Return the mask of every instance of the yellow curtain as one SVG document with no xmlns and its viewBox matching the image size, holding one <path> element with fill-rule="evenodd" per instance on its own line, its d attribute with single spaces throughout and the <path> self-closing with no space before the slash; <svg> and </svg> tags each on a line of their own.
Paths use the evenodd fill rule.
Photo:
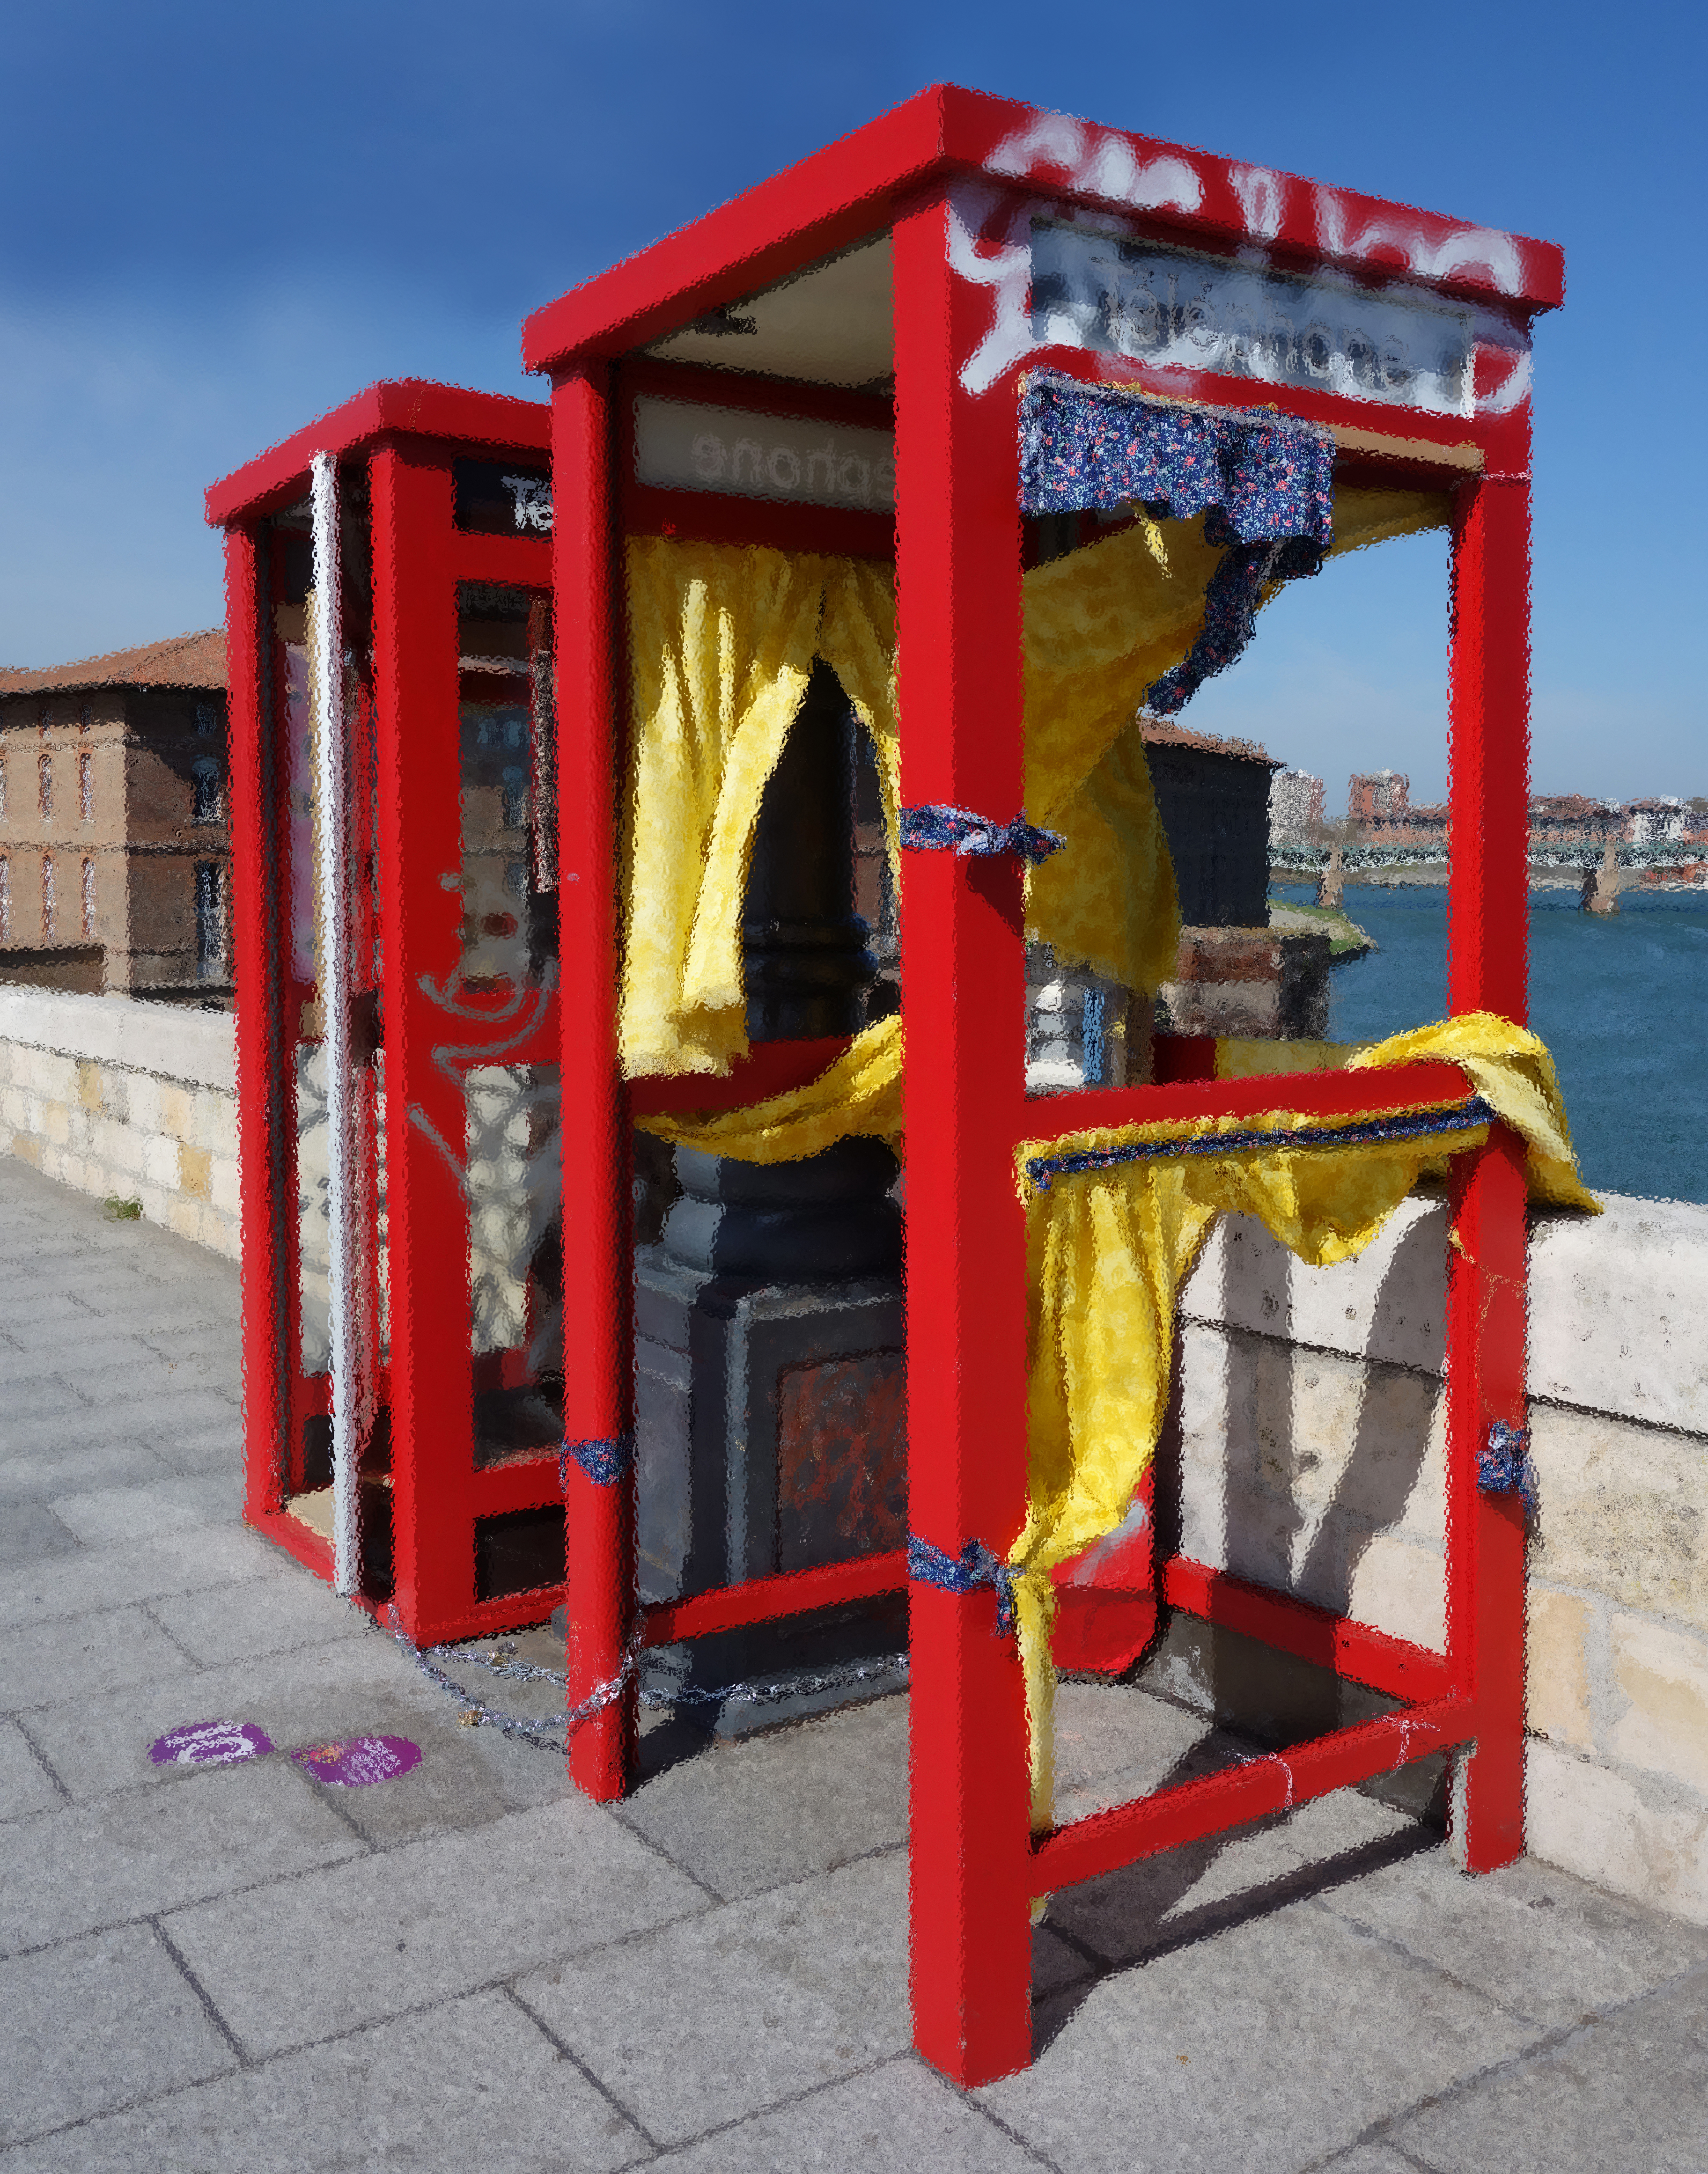
<svg viewBox="0 0 1708 2174">
<path fill-rule="evenodd" d="M 843 1056 L 806 1086 L 736 1110 L 710 1115 L 656 1116 L 636 1120 L 641 1128 L 665 1140 L 754 1164 L 770 1164 L 816 1155 L 850 1134 L 878 1136 L 899 1152 L 902 1138 L 901 1071 L 901 1020 L 898 1015 L 878 1022 L 856 1036 Z"/>
<path fill-rule="evenodd" d="M 893 873 L 899 857 L 900 740 L 895 688 L 895 596 L 893 571 L 887 563 L 846 559 L 825 560 L 824 601 L 819 647 L 820 656 L 833 670 L 872 738 L 876 753 L 888 854 Z"/>
<path fill-rule="evenodd" d="M 1262 1116 L 1133 1127 L 1025 1144 L 1015 1160 L 1027 1221 L 1029 1288 L 1029 1516 L 1008 1560 L 1019 1571 L 1016 1595 L 1033 1737 L 1035 1821 L 1048 1825 L 1052 1794 L 1050 1570 L 1116 1528 L 1152 1459 L 1168 1398 L 1176 1296 L 1218 1214 L 1247 1213 L 1307 1263 L 1325 1266 L 1353 1257 L 1367 1246 L 1426 1167 L 1487 1139 L 1487 1128 L 1405 1140 L 1305 1149 L 1274 1148 L 1140 1161 L 1054 1177 L 1045 1190 L 1026 1175 L 1029 1160 L 1093 1149 L 1319 1124 L 1280 1106 Z M 1490 1014 L 1475 1014 L 1420 1029 L 1365 1049 L 1352 1062 L 1366 1068 L 1448 1058 L 1525 1140 L 1532 1192 L 1537 1198 L 1599 1212 L 1579 1179 L 1552 1059 L 1538 1037 Z M 1369 1122 L 1368 1113 L 1332 1121 L 1342 1130 Z"/>
<path fill-rule="evenodd" d="M 1028 883 L 1027 931 L 1068 964 L 1082 962 L 1130 987 L 1152 992 L 1174 972 L 1180 923 L 1172 870 L 1154 808 L 1137 714 L 1148 686 L 1186 655 L 1203 623 L 1206 589 L 1223 553 L 1203 541 L 1202 519 L 1154 524 L 1139 523 L 1024 575 L 1025 809 L 1030 821 L 1062 834 L 1068 847 L 1032 872 Z M 1383 540 L 1448 524 L 1451 503 L 1442 494 L 1340 489 L 1335 493 L 1333 557 Z"/>
<path fill-rule="evenodd" d="M 780 552 L 646 538 L 629 542 L 626 568 L 631 672 L 632 782 L 624 812 L 624 968 L 619 1007 L 619 1049 L 625 1073 L 727 1073 L 732 1058 L 745 1051 L 740 944 L 741 893 L 760 800 L 808 683 L 818 634 L 823 584 L 819 564 Z"/>
<path fill-rule="evenodd" d="M 834 668 L 875 743 L 890 854 L 896 851 L 899 763 L 894 576 L 884 563 L 646 537 L 627 545 L 633 764 L 624 837 L 625 960 L 619 1008 L 619 1047 L 626 1074 L 726 1073 L 746 1049 L 740 934 L 742 900 L 760 805 L 818 655 Z M 1160 544 L 1143 523 L 1024 575 L 1025 813 L 1068 841 L 1029 882 L 1028 928 L 1066 961 L 1084 961 L 1134 989 L 1154 990 L 1172 971 L 1179 928 L 1173 878 L 1134 715 L 1146 686 L 1186 655 L 1202 621 L 1206 587 L 1221 554 L 1202 540 L 1202 523 L 1164 523 Z M 1335 553 L 1445 522 L 1447 501 L 1426 493 L 1343 491 L 1337 494 Z"/>
<path fill-rule="evenodd" d="M 632 781 L 623 839 L 624 966 L 619 1009 L 619 1050 L 625 1074 L 726 1073 L 747 1048 L 740 935 L 742 901 L 762 798 L 804 694 L 815 655 L 830 664 L 874 740 L 891 853 L 897 830 L 898 738 L 894 681 L 895 605 L 893 576 L 885 564 L 647 537 L 630 541 L 626 566 L 631 673 Z"/>
</svg>

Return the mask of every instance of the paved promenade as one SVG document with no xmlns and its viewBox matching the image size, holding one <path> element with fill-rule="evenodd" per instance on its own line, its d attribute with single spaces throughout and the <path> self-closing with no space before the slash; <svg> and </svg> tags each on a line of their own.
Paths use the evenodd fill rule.
<svg viewBox="0 0 1708 2174">
<path fill-rule="evenodd" d="M 1327 1799 L 1231 1843 L 1181 1851 L 1057 1900 L 1038 1935 L 1037 2063 L 1026 2074 L 963 2096 L 912 2057 L 905 1991 L 905 1701 L 894 1697 L 812 1724 L 705 1749 L 667 1720 L 647 1735 L 646 1784 L 616 1811 L 568 1795 L 557 1760 L 459 1717 L 389 1640 L 239 1523 L 238 1276 L 214 1257 L 0 1160 L 0 2174 L 300 2174 L 331 2168 L 460 2174 L 655 2166 L 671 2174 L 1021 2174 L 1208 2173 L 1704 2174 L 1708 2169 L 1708 1932 L 1652 1916 L 1532 1863 L 1474 1884 L 1456 1875 L 1436 1836 L 1355 1793 Z M 1071 1686 L 1064 1695 L 1062 1768 L 1076 1809 L 1230 1755 L 1198 1719 L 1144 1690 Z M 413 1771 L 366 1787 L 317 1782 L 289 1751 L 358 1734 L 393 1734 L 422 1748 Z M 149 1747 L 176 1726 L 249 1722 L 277 1749 L 223 1767 L 153 1763 Z M 505 1685 L 506 1704 L 547 1711 L 549 1692 Z M 516 1654 L 550 1658 L 538 1633 Z"/>
</svg>

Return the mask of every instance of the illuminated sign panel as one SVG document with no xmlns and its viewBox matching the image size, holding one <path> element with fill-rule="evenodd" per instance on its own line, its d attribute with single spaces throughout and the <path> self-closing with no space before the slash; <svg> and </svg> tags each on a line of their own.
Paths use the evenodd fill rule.
<svg viewBox="0 0 1708 2174">
<path fill-rule="evenodd" d="M 641 397 L 635 401 L 635 469 L 636 482 L 654 487 L 703 491 L 890 515 L 895 508 L 894 437 L 886 430 Z"/>
</svg>

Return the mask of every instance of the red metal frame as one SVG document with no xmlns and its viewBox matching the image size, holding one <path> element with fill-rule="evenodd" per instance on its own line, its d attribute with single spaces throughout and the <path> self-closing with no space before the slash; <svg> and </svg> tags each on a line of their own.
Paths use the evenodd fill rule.
<svg viewBox="0 0 1708 2174">
<path fill-rule="evenodd" d="M 680 1106 L 658 1082 L 624 1088 L 616 1071 L 613 780 L 621 777 L 617 533 L 667 516 L 627 484 L 620 400 L 651 369 L 634 350 L 856 242 L 886 234 L 893 246 L 902 795 L 1008 815 L 1021 805 L 1020 527 L 1014 484 L 1018 376 L 1040 363 L 1179 400 L 1273 408 L 1335 427 L 1349 473 L 1453 490 L 1451 1007 L 1524 1016 L 1529 411 L 1512 345 L 1478 346 L 1475 413 L 1450 418 L 1033 344 L 1021 273 L 1028 221 L 1082 207 L 1122 214 L 1136 234 L 1377 285 L 1393 277 L 1475 301 L 1512 333 L 1562 299 L 1557 248 L 940 85 L 538 312 L 524 327 L 525 359 L 553 376 L 564 711 L 565 963 L 565 1200 L 579 1231 L 575 1305 L 588 1341 L 570 1433 L 618 1438 L 631 1426 L 626 1128 L 634 1110 Z M 1444 1656 L 1181 1559 L 1158 1566 L 1161 1602 L 1327 1665 L 1402 1702 L 1396 1713 L 1038 1836 L 1029 1831 L 1027 1739 L 1018 1656 L 995 1632 L 994 1597 L 912 1587 L 912 1973 L 918 2047 L 965 2085 L 1024 2065 L 1030 2052 L 1029 1904 L 1034 1896 L 1447 1748 L 1457 1753 L 1457 1837 L 1468 1868 L 1489 1869 L 1522 1848 L 1523 1528 L 1516 1501 L 1478 1492 L 1478 1454 L 1491 1420 L 1523 1422 L 1526 1249 L 1522 1156 L 1500 1128 L 1457 1161 L 1448 1300 L 1447 1651 Z M 1271 1081 L 1213 1082 L 1209 1048 L 1164 1045 L 1155 1087 L 1025 1100 L 1019 876 L 1009 863 L 911 856 L 900 887 L 907 1070 L 911 1519 L 915 1532 L 954 1555 L 974 1537 L 1002 1550 L 1022 1525 L 1025 1484 L 1024 1233 L 1011 1171 L 1017 1142 L 1089 1124 L 1256 1111 L 1275 1101 Z M 633 1477 L 608 1487 L 571 1477 L 570 1701 L 616 1683 L 630 1645 L 697 1635 L 899 1584 L 904 1564 L 889 1557 L 637 1612 L 633 1593 Z M 1289 1075 L 1288 1106 L 1324 1114 L 1462 1093 L 1456 1068 L 1421 1064 L 1381 1076 Z M 596 1798 L 620 1795 L 632 1776 L 632 1681 L 579 1733 L 570 1772 Z M 701 371 L 702 397 L 778 407 L 829 399 L 819 389 Z M 765 1052 L 711 1101 L 736 1102 L 817 1069 L 822 1051 Z M 684 512 L 687 533 L 758 536 L 751 515 L 707 500 Z M 827 549 L 828 522 L 806 516 L 789 539 Z"/>
<path fill-rule="evenodd" d="M 903 798 L 1010 813 L 1020 804 L 1020 527 L 1013 485 L 1017 363 L 970 390 L 968 360 L 990 337 L 1003 239 L 1042 205 L 1119 208 L 1138 230 L 1215 251 L 1260 246 L 1278 266 L 1408 278 L 1494 306 L 1516 327 L 1562 298 L 1557 249 L 940 86 L 537 313 L 525 327 L 526 360 L 553 374 L 564 708 L 582 727 L 564 759 L 565 970 L 576 1047 L 565 1049 L 565 1197 L 581 1234 L 575 1307 L 590 1340 L 570 1432 L 619 1437 L 631 1425 L 625 1142 L 630 1115 L 645 1108 L 735 1105 L 816 1072 L 835 1046 L 767 1050 L 720 1088 L 618 1079 L 612 779 L 622 776 L 615 655 L 617 530 L 645 526 L 828 548 L 831 517 L 797 514 L 788 538 L 728 500 L 619 487 L 628 443 L 609 364 L 624 356 L 623 390 L 662 381 L 633 349 L 857 241 L 887 231 L 893 246 Z M 1459 1752 L 1456 1829 L 1467 1868 L 1489 1869 L 1522 1848 L 1523 1529 L 1516 1501 L 1478 1492 L 1478 1452 L 1493 1419 L 1522 1424 L 1526 1253 L 1522 1155 L 1502 1128 L 1457 1161 L 1448 1298 L 1448 1643 L 1445 1656 L 1179 1558 L 1158 1566 L 1161 1602 L 1311 1659 L 1403 1701 L 1394 1714 L 1036 1837 L 1029 1831 L 1026 1729 L 1017 1655 L 994 1631 L 994 1597 L 912 1587 L 912 1965 L 917 2044 L 945 2073 L 970 2085 L 1024 2064 L 1030 2055 L 1030 1898 L 1448 1747 Z M 1025 1479 L 1024 1237 L 1010 1165 L 1019 1140 L 1087 1125 L 1258 1111 L 1275 1099 L 1270 1081 L 1213 1082 L 1211 1048 L 1165 1045 L 1154 1087 L 1025 1100 L 1019 878 L 1010 864 L 920 855 L 901 880 L 904 1009 L 908 1024 L 910 1475 L 912 1528 L 954 1555 L 969 1536 L 1003 1545 L 1023 1522 Z M 1456 489 L 1451 666 L 1451 1008 L 1524 1015 L 1528 412 L 1522 388 L 1448 419 L 1264 386 L 1264 404 L 1338 428 L 1349 471 Z M 900 1586 L 905 1563 L 890 1556 L 635 1611 L 632 1475 L 613 1488 L 571 1480 L 570 1701 L 616 1680 L 630 1641 L 655 1645 Z M 1323 1115 L 1462 1093 L 1457 1068 L 1431 1063 L 1384 1074 L 1289 1076 L 1289 1106 Z M 1252 406 L 1249 383 L 1030 346 L 1020 359 L 1181 399 Z M 608 1799 L 630 1785 L 634 1738 L 633 1683 L 581 1731 L 570 1764 L 579 1787 Z M 696 370 L 678 376 L 683 396 L 776 408 L 834 399 L 819 389 Z M 1505 365 L 1478 351 L 1479 395 Z"/>
<path fill-rule="evenodd" d="M 392 1607 L 408 1635 L 424 1644 L 543 1619 L 562 1594 L 559 1582 L 484 1600 L 475 1597 L 476 1521 L 560 1501 L 555 1449 L 473 1468 L 472 1398 L 480 1362 L 470 1354 L 468 1285 L 451 1236 L 468 1226 L 460 1185 L 421 1120 L 454 1145 L 465 1136 L 461 1073 L 487 1049 L 509 1063 L 557 1062 L 560 1039 L 555 998 L 538 1007 L 521 1039 L 502 1003 L 457 989 L 461 901 L 441 879 L 460 866 L 459 702 L 477 683 L 458 669 L 457 585 L 485 581 L 549 594 L 552 549 L 544 536 L 473 534 L 454 527 L 451 471 L 459 457 L 542 467 L 549 446 L 549 410 L 539 403 L 410 381 L 376 386 L 208 490 L 208 518 L 226 527 L 234 831 L 233 900 L 245 1275 L 246 1518 L 324 1577 L 332 1576 L 331 1545 L 289 1509 L 301 1474 L 301 1420 L 326 1404 L 326 1377 L 303 1376 L 297 1364 L 296 1169 L 291 1057 L 312 987 L 293 981 L 289 966 L 283 652 L 272 625 L 280 536 L 273 520 L 305 496 L 310 461 L 323 451 L 368 485 L 373 561 L 371 660 L 365 662 L 378 778 L 377 895 L 370 903 L 381 935 L 392 1354 L 378 1384 L 392 1414 Z M 434 992 L 449 988 L 461 1008 L 448 1021 Z"/>
</svg>

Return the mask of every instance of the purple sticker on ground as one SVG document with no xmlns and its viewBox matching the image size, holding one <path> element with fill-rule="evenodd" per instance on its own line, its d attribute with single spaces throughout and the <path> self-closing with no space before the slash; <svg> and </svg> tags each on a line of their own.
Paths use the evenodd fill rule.
<svg viewBox="0 0 1708 2174">
<path fill-rule="evenodd" d="M 423 1756 L 419 1744 L 401 1737 L 381 1735 L 339 1740 L 292 1751 L 291 1759 L 320 1782 L 347 1786 L 365 1786 L 392 1779 L 414 1768 Z"/>
<path fill-rule="evenodd" d="M 215 1765 L 235 1762 L 270 1754 L 274 1748 L 265 1733 L 257 1725 L 219 1720 L 178 1725 L 157 1739 L 150 1748 L 150 1760 L 156 1764 Z"/>
</svg>

